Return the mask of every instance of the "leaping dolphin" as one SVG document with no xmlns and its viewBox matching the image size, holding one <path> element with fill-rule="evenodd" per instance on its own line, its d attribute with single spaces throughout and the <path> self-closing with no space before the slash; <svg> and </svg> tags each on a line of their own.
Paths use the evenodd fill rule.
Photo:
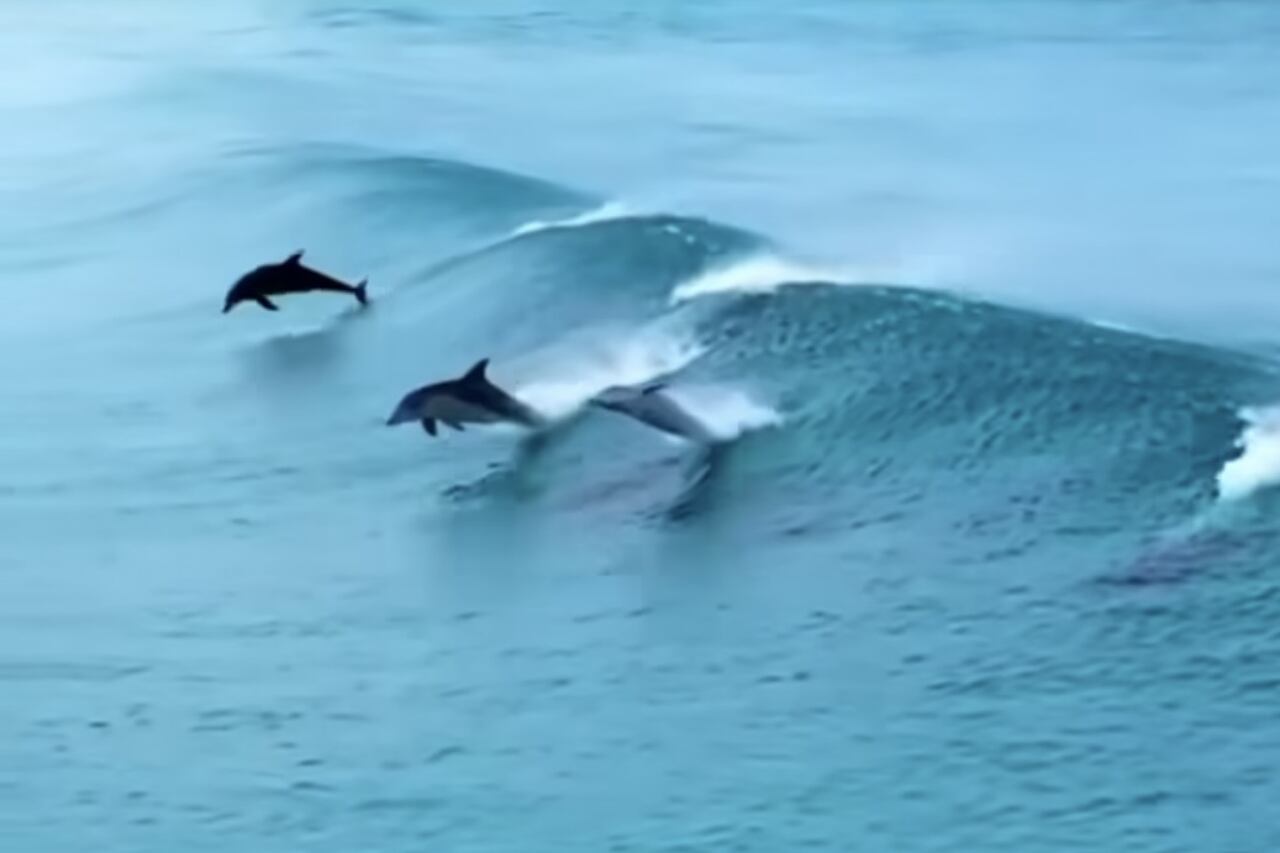
<svg viewBox="0 0 1280 853">
<path fill-rule="evenodd" d="M 243 276 L 230 288 L 225 300 L 223 313 L 230 312 L 239 302 L 254 301 L 267 310 L 276 311 L 279 307 L 268 297 L 285 294 L 320 291 L 345 293 L 354 295 L 361 305 L 368 305 L 367 278 L 352 286 L 300 263 L 304 251 L 299 250 L 280 263 L 261 265 Z"/>
<path fill-rule="evenodd" d="M 461 378 L 427 385 L 410 392 L 401 400 L 388 420 L 387 425 L 392 426 L 412 421 L 419 421 L 423 429 L 431 436 L 437 435 L 437 422 L 442 422 L 459 432 L 464 430 L 463 424 L 513 423 L 530 428 L 538 428 L 545 425 L 545 419 L 530 407 L 510 395 L 489 381 L 486 372 L 489 360 L 485 358 L 478 362 Z"/>
<path fill-rule="evenodd" d="M 709 445 L 719 443 L 720 439 L 705 425 L 684 408 L 666 392 L 667 384 L 660 381 L 640 386 L 612 386 L 597 394 L 590 402 L 595 406 L 628 415 L 659 430 L 696 443 Z"/>
</svg>

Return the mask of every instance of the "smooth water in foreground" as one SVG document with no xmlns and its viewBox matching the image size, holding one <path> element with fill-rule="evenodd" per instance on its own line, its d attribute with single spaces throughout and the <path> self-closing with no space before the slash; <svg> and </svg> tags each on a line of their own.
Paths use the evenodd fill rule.
<svg viewBox="0 0 1280 853">
<path fill-rule="evenodd" d="M 1280 6 L 1267 2 L 873 2 L 464 3 L 229 0 L 221 4 L 8 0 L 0 11 L 0 118 L 0 401 L 0 849 L 17 853 L 295 851 L 1170 851 L 1268 853 L 1280 848 L 1280 496 L 1280 253 Z M 548 443 L 532 446 L 511 428 L 427 435 L 383 422 L 409 388 L 455 375 L 487 356 L 495 380 L 561 423 Z M 313 265 L 349 281 L 369 276 L 373 305 L 317 294 L 220 314 L 224 291 L 245 270 L 302 248 Z M 731 443 L 707 454 L 583 402 L 607 386 L 668 376 L 683 404 Z"/>
</svg>

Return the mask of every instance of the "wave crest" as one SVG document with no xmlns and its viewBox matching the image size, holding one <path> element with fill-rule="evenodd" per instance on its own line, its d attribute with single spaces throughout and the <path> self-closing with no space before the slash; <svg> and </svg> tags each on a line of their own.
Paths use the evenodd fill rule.
<svg viewBox="0 0 1280 853">
<path fill-rule="evenodd" d="M 513 238 L 548 230 L 580 227 L 617 219 L 622 219 L 635 215 L 635 211 L 621 201 L 611 201 L 574 215 L 560 219 L 545 220 L 541 219 L 532 220 L 515 228 L 509 236 Z"/>
<path fill-rule="evenodd" d="M 787 285 L 821 282 L 825 283 L 842 282 L 846 277 L 838 272 L 791 261 L 777 255 L 769 253 L 755 255 L 711 269 L 675 287 L 671 294 L 671 303 L 676 304 L 700 297 L 728 293 L 767 293 Z"/>
<path fill-rule="evenodd" d="M 1218 476 L 1217 485 L 1219 498 L 1225 502 L 1243 499 L 1263 489 L 1280 485 L 1280 407 L 1247 409 L 1240 413 L 1247 424 L 1236 445 L 1243 451 L 1223 466 Z"/>
</svg>

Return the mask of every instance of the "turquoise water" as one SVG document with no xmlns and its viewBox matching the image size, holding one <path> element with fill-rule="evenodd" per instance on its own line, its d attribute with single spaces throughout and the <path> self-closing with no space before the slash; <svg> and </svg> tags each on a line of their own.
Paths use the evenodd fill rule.
<svg viewBox="0 0 1280 853">
<path fill-rule="evenodd" d="M 13 1 L 1 11 L 0 271 L 8 296 L 0 320 L 0 849 L 19 851 L 783 851 L 1272 851 L 1280 847 L 1276 491 L 1280 478 L 1279 263 L 1273 230 L 1280 213 L 1280 8 L 1265 2 L 795 2 L 457 4 L 236 0 L 218 5 Z M 406 390 L 459 373 L 489 356 L 494 379 L 562 424 L 539 450 L 503 428 L 442 436 L 382 424 Z M 684 404 L 733 443 L 710 456 L 582 403 L 605 386 L 669 374 Z M 369 276 L 373 306 L 316 294 L 220 314 L 225 289 L 245 270 L 303 248 L 311 264 L 350 281 Z"/>
</svg>

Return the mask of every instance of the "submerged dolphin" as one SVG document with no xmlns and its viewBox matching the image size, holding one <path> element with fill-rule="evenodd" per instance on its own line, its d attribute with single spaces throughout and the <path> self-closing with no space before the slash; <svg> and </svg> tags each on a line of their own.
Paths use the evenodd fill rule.
<svg viewBox="0 0 1280 853">
<path fill-rule="evenodd" d="M 461 432 L 465 423 L 513 423 L 532 428 L 544 426 L 544 419 L 534 410 L 491 383 L 486 376 L 488 358 L 478 361 L 462 378 L 427 385 L 410 392 L 401 400 L 387 422 L 388 427 L 417 420 L 427 433 L 433 436 L 437 435 L 437 421 L 441 422 Z"/>
<path fill-rule="evenodd" d="M 255 301 L 264 308 L 273 311 L 279 310 L 269 297 L 275 295 L 319 291 L 337 292 L 354 295 L 361 305 L 367 305 L 366 279 L 352 286 L 306 266 L 301 263 L 303 252 L 299 251 L 291 255 L 284 262 L 259 266 L 239 279 L 228 292 L 222 313 L 227 313 L 240 302 Z"/>
<path fill-rule="evenodd" d="M 602 391 L 590 401 L 592 405 L 628 415 L 663 432 L 701 444 L 714 444 L 720 441 L 705 425 L 691 414 L 667 393 L 665 382 L 657 382 L 642 386 L 613 386 Z"/>
</svg>

